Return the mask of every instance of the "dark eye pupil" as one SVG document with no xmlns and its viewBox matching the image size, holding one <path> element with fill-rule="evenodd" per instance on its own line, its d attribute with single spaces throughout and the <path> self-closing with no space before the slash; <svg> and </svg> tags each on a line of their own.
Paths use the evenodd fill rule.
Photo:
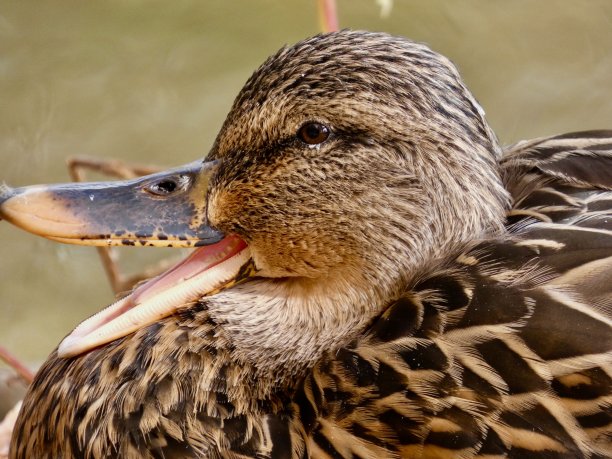
<svg viewBox="0 0 612 459">
<path fill-rule="evenodd" d="M 315 139 L 319 137 L 321 133 L 321 126 L 316 124 L 307 125 L 305 131 L 306 137 Z"/>
<path fill-rule="evenodd" d="M 298 133 L 298 137 L 304 142 L 311 145 L 319 144 L 325 141 L 328 137 L 330 132 L 328 127 L 322 124 L 313 122 L 312 123 L 308 123 L 301 127 Z"/>
</svg>

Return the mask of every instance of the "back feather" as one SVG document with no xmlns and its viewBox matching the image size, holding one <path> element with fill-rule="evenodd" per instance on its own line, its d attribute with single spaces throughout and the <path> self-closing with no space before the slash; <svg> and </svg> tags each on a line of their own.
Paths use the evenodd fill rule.
<svg viewBox="0 0 612 459">
<path fill-rule="evenodd" d="M 316 365 L 295 398 L 292 431 L 305 433 L 307 453 L 316 458 L 448 457 L 575 458 L 612 458 L 612 131 L 593 131 L 522 142 L 508 149 L 501 162 L 502 175 L 514 201 L 508 216 L 509 235 L 503 239 L 483 242 L 458 256 L 452 264 L 425 278 L 394 302 L 360 339 Z M 293 451 L 304 451 L 294 434 Z M 271 441 L 281 433 L 270 428 Z"/>
</svg>

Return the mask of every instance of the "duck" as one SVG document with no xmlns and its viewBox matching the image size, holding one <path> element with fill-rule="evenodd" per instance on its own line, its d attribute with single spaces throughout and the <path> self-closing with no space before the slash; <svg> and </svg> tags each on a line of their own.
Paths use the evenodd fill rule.
<svg viewBox="0 0 612 459">
<path fill-rule="evenodd" d="M 423 44 L 381 32 L 344 30 L 311 37 L 276 52 L 254 72 L 238 95 L 206 159 L 128 181 L 7 187 L 0 189 L 0 216 L 17 227 L 59 242 L 93 246 L 188 247 L 191 255 L 166 272 L 135 287 L 131 292 L 74 328 L 43 363 L 26 395 L 11 438 L 10 458 L 536 458 L 604 458 L 612 456 L 612 282 L 612 130 L 589 131 L 533 139 L 503 149 L 452 62 Z"/>
</svg>

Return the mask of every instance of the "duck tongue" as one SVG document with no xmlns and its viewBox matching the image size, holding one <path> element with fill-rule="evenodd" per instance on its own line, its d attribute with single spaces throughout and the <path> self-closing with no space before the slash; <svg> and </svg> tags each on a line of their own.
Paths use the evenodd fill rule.
<svg viewBox="0 0 612 459">
<path fill-rule="evenodd" d="M 240 269 L 250 260 L 250 252 L 246 243 L 236 236 L 230 235 L 215 244 L 197 249 L 188 257 L 164 273 L 139 286 L 128 295 L 83 322 L 59 344 L 58 353 L 59 357 L 72 357 L 127 335 L 172 314 L 181 308 L 195 302 L 203 296 L 213 293 L 239 279 Z"/>
</svg>

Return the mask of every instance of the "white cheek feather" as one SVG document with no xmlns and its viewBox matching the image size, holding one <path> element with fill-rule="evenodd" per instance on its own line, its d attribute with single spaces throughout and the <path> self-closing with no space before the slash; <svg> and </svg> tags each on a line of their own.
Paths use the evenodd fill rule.
<svg viewBox="0 0 612 459">
<path fill-rule="evenodd" d="M 324 352 L 345 345 L 352 340 L 372 316 L 376 302 L 355 288 L 331 289 L 305 292 L 300 288 L 293 288 L 285 283 L 271 280 L 257 280 L 223 291 L 207 300 L 210 315 L 220 326 L 234 347 L 234 357 L 252 363 L 258 371 L 269 372 L 281 371 L 295 373 L 315 362 Z"/>
</svg>

